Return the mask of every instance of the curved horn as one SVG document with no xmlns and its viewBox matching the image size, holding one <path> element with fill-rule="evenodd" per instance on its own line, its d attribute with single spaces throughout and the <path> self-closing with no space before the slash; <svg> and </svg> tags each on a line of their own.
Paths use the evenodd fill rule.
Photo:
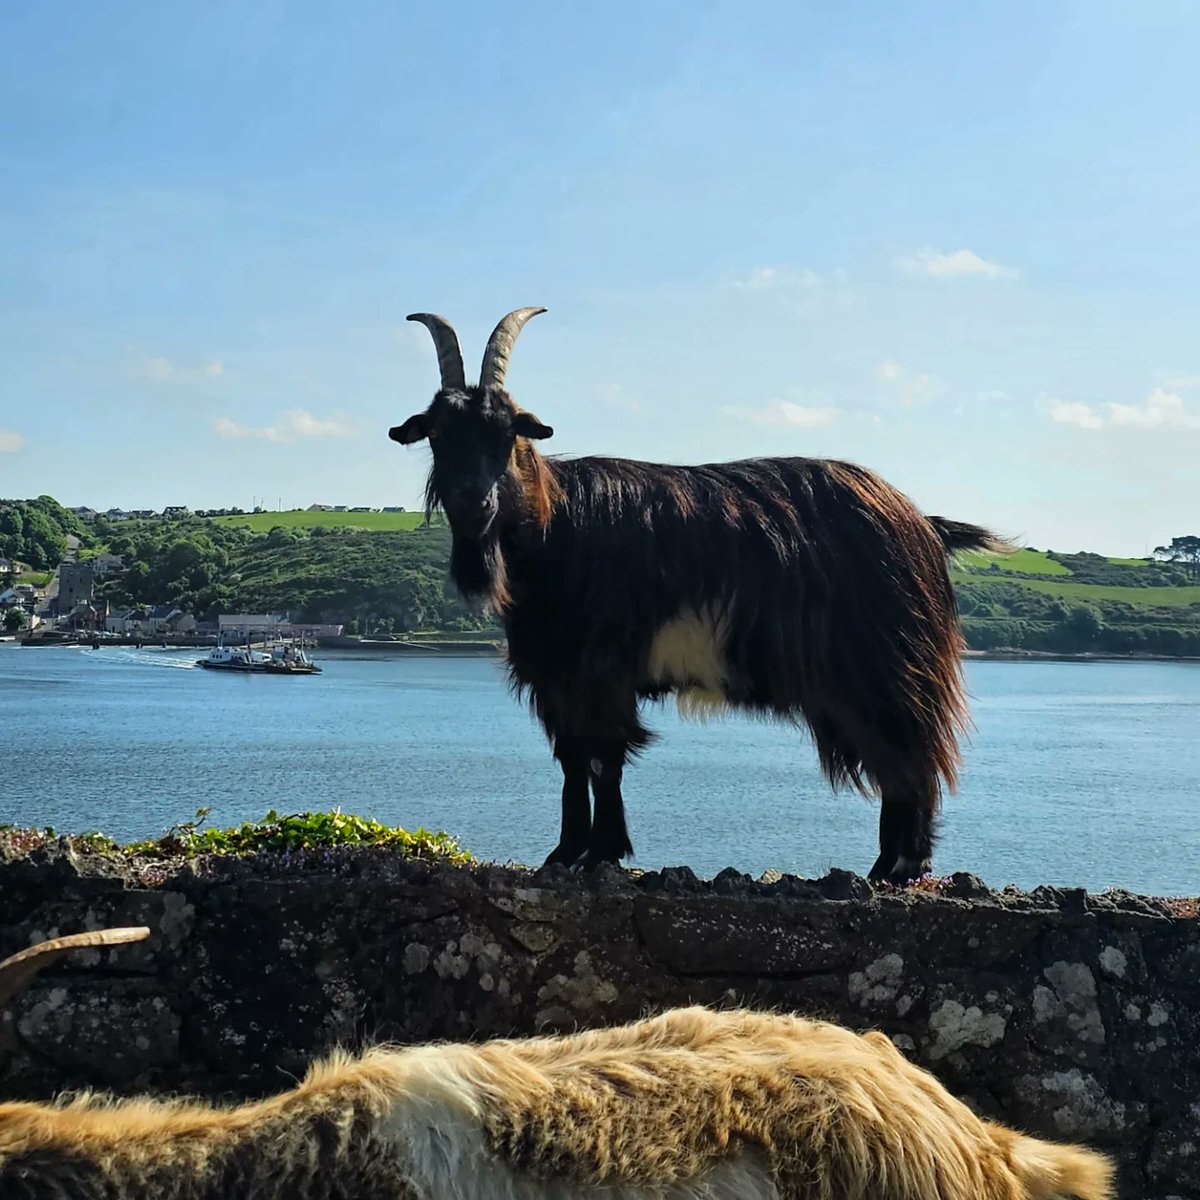
<svg viewBox="0 0 1200 1200">
<path fill-rule="evenodd" d="M 545 307 L 525 307 L 510 312 L 499 322 L 488 341 L 483 358 L 480 376 L 480 387 L 503 387 L 509 359 L 515 341 L 525 323 L 532 317 L 546 311 Z"/>
<path fill-rule="evenodd" d="M 466 383 L 462 355 L 458 339 L 454 329 L 444 317 L 428 313 L 415 313 L 407 316 L 405 320 L 423 323 L 432 334 L 437 352 L 442 389 L 466 390 Z"/>
<path fill-rule="evenodd" d="M 0 1009 L 10 999 L 21 992 L 39 971 L 60 957 L 74 949 L 116 945 L 146 939 L 150 934 L 149 927 L 126 927 L 83 932 L 57 938 L 39 943 L 0 961 Z"/>
</svg>

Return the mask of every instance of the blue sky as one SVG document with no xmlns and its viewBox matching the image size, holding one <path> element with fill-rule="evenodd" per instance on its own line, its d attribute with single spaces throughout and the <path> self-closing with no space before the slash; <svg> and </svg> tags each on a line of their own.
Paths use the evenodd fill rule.
<svg viewBox="0 0 1200 1200">
<path fill-rule="evenodd" d="M 693 462 L 779 452 L 849 458 L 877 469 L 929 511 L 987 523 L 1038 547 L 1139 554 L 1200 521 L 1200 109 L 1194 97 L 1200 11 L 1193 3 L 832 3 L 607 3 L 576 14 L 563 4 L 159 3 L 7 0 L 0 17 L 0 495 L 54 494 L 68 504 L 164 506 L 418 503 L 427 453 L 390 444 L 385 430 L 430 400 L 438 379 L 426 332 L 403 321 L 410 310 L 441 311 L 457 325 L 471 369 L 495 320 L 513 306 L 548 306 L 523 334 L 508 376 L 514 396 L 557 429 L 547 449 Z"/>
</svg>

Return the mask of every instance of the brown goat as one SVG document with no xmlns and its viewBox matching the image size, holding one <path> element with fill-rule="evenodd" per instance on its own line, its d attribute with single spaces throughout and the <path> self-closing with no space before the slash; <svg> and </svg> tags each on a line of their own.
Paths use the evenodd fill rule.
<svg viewBox="0 0 1200 1200">
<path fill-rule="evenodd" d="M 467 386 L 457 337 L 445 318 L 426 313 L 409 316 L 430 328 L 437 346 L 443 384 L 428 407 L 389 432 L 402 445 L 428 439 L 432 452 L 426 504 L 445 509 L 452 531 L 451 574 L 463 595 L 488 601 L 504 621 L 513 689 L 528 696 L 562 767 L 561 839 L 546 861 L 587 866 L 632 854 L 621 789 L 623 768 L 652 738 L 639 718 L 638 700 L 677 695 L 685 712 L 718 704 L 808 727 L 829 781 L 880 794 L 879 854 L 870 877 L 902 884 L 929 871 L 942 788 L 954 789 L 959 758 L 957 739 L 966 722 L 960 659 L 962 640 L 946 559 L 951 552 L 1002 546 L 986 529 L 921 513 L 907 497 L 864 468 L 843 461 L 773 458 L 678 467 L 612 458 L 546 459 L 532 445 L 553 430 L 515 404 L 503 387 L 509 351 L 524 322 L 543 309 L 525 308 L 506 315 L 489 339 L 478 386 Z"/>
<path fill-rule="evenodd" d="M 927 1073 L 908 1063 L 881 1032 L 858 1035 L 832 1024 L 781 1015 L 692 1007 L 618 1027 L 566 1036 L 371 1050 L 357 1057 L 337 1053 L 313 1068 L 296 1088 L 269 1099 L 227 1108 L 183 1100 L 115 1099 L 85 1095 L 55 1104 L 0 1103 L 0 1195 L 5 1200 L 450 1200 L 1061 1200 L 1111 1200 L 1111 1166 L 1104 1157 L 1084 1148 L 1035 1140 L 977 1117 Z M 104 932 L 25 951 L 24 970 L 76 945 L 106 944 Z"/>
</svg>

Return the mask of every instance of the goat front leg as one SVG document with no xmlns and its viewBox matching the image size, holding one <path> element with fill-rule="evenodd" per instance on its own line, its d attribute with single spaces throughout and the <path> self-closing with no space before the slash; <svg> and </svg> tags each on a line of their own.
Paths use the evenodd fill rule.
<svg viewBox="0 0 1200 1200">
<path fill-rule="evenodd" d="M 577 861 L 589 848 L 592 828 L 591 803 L 589 793 L 588 755 L 587 748 L 582 739 L 568 735 L 558 735 L 555 740 L 554 754 L 562 769 L 563 777 L 561 822 L 559 843 L 546 859 L 543 865 L 562 863 L 569 866 Z"/>
<path fill-rule="evenodd" d="M 621 787 L 623 769 L 629 748 L 624 742 L 593 743 L 587 764 L 594 798 L 594 814 L 589 843 L 585 852 L 575 863 L 575 870 L 590 870 L 604 861 L 615 864 L 634 853 L 626 825 Z"/>
</svg>

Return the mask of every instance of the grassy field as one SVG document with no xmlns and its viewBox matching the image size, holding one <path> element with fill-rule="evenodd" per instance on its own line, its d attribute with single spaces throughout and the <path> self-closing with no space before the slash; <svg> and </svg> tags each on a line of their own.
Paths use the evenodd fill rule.
<svg viewBox="0 0 1200 1200">
<path fill-rule="evenodd" d="M 956 582 L 975 584 L 985 586 L 1014 585 L 1055 597 L 1077 601 L 1102 600 L 1127 603 L 1139 607 L 1180 607 L 1200 603 L 1200 586 L 1158 587 L 1129 587 L 1081 583 L 1057 579 L 1034 580 L 1028 579 L 1015 579 L 1001 575 L 978 574 L 958 571 L 953 573 Z"/>
<path fill-rule="evenodd" d="M 267 532 L 278 526 L 299 529 L 340 527 L 389 532 L 413 530 L 424 522 L 424 514 L 420 512 L 390 513 L 376 512 L 310 512 L 306 510 L 282 511 L 210 518 L 220 524 L 246 527 L 255 532 Z"/>
<path fill-rule="evenodd" d="M 1021 548 L 1010 555 L 965 554 L 960 556 L 962 566 L 976 570 L 987 570 L 994 561 L 1002 570 L 1050 576 L 1068 576 L 1073 573 L 1061 563 L 1050 558 L 1046 552 Z M 1117 566 L 1137 569 L 1146 567 L 1150 561 L 1144 558 L 1129 558 L 1109 557 L 1106 561 Z"/>
<path fill-rule="evenodd" d="M 1068 576 L 1072 573 L 1061 564 L 1049 558 L 1045 552 L 1025 549 L 1019 549 L 1010 555 L 965 554 L 961 556 L 961 564 L 965 567 L 977 570 L 987 570 L 994 561 L 1004 570 L 1051 576 Z"/>
</svg>

